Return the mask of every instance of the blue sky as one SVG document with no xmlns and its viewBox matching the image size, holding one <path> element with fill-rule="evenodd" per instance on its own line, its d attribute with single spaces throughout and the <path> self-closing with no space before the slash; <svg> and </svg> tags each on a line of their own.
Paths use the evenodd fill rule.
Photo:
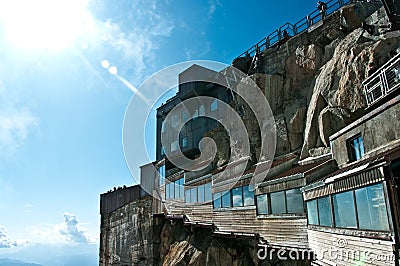
<svg viewBox="0 0 400 266">
<path fill-rule="evenodd" d="M 218 61 L 229 64 L 237 56 L 284 23 L 298 21 L 315 8 L 315 1 L 226 1 L 210 0 L 192 1 L 162 0 L 116 1 L 94 0 L 0 0 L 0 246 L 13 246 L 9 248 L 0 248 L 0 256 L 12 257 L 12 250 L 22 246 L 82 243 L 96 243 L 99 232 L 99 195 L 115 186 L 132 185 L 134 181 L 126 165 L 122 147 L 122 125 L 125 111 L 133 92 L 115 76 L 102 67 L 101 62 L 105 60 L 118 69 L 118 75 L 137 87 L 150 75 L 170 65 L 184 61 L 201 59 Z M 147 155 L 137 154 L 137 160 L 144 163 L 148 161 Z"/>
</svg>

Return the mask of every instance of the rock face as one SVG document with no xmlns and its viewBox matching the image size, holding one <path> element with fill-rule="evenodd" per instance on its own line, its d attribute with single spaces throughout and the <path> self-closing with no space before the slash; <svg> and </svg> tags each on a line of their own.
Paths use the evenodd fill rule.
<svg viewBox="0 0 400 266">
<path fill-rule="evenodd" d="M 278 259 L 276 254 L 270 255 L 266 259 L 260 260 L 257 254 L 259 250 L 257 240 L 253 238 L 242 239 L 238 238 L 223 238 L 213 235 L 210 228 L 192 227 L 184 227 L 182 221 L 168 221 L 163 225 L 160 241 L 160 256 L 164 266 L 176 265 L 183 266 L 202 266 L 207 265 L 211 266 L 258 265 L 263 266 L 278 265 L 287 266 L 285 265 L 298 266 L 309 265 L 308 261 L 290 260 L 283 261 Z"/>
<path fill-rule="evenodd" d="M 290 39 L 278 47 L 268 49 L 263 52 L 257 71 L 262 73 L 253 74 L 253 78 L 265 93 L 275 117 L 277 128 L 277 139 L 276 156 L 301 149 L 301 159 L 311 156 L 309 151 L 319 147 L 329 147 L 329 136 L 363 114 L 366 104 L 362 83 L 367 76 L 369 63 L 373 62 L 379 67 L 389 59 L 389 53 L 400 48 L 400 38 L 389 34 L 371 35 L 360 26 L 365 19 L 370 24 L 378 25 L 376 30 L 378 34 L 380 28 L 384 28 L 387 22 L 383 8 L 373 13 L 377 9 L 376 4 L 357 3 L 347 6 L 326 19 L 323 24 L 314 29 L 310 30 Z"/>
</svg>

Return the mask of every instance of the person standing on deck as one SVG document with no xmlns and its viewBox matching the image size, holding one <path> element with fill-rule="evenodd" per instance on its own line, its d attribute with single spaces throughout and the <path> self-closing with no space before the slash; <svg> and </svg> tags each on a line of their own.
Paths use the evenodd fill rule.
<svg viewBox="0 0 400 266">
<path fill-rule="evenodd" d="M 326 17 L 327 5 L 326 3 L 322 1 L 318 1 L 317 4 L 317 9 L 320 11 L 321 19 L 324 19 Z"/>
</svg>

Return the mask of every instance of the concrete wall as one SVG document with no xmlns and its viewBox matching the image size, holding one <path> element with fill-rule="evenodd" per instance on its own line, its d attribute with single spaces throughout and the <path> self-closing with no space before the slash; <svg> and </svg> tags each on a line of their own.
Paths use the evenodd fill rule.
<svg viewBox="0 0 400 266">
<path fill-rule="evenodd" d="M 364 158 L 368 158 L 393 147 L 400 144 L 400 96 L 398 96 L 391 101 L 380 106 L 372 106 L 376 109 L 370 111 L 369 113 L 331 137 L 332 147 L 334 158 L 341 168 L 350 162 L 347 144 L 347 140 L 358 134 L 361 134 L 364 144 L 365 153 Z"/>
</svg>

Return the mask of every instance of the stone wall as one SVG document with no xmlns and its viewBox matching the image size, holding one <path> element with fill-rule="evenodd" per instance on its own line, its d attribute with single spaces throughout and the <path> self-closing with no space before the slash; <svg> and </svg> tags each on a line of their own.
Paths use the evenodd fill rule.
<svg viewBox="0 0 400 266">
<path fill-rule="evenodd" d="M 152 206 L 152 197 L 147 197 L 143 199 L 134 201 L 108 214 L 103 214 L 101 218 L 100 266 L 117 265 L 156 265 L 157 259 L 154 258 L 153 251 L 156 252 L 153 248 L 159 247 L 154 243 L 154 234 L 157 234 L 157 223 L 153 221 Z"/>
</svg>

